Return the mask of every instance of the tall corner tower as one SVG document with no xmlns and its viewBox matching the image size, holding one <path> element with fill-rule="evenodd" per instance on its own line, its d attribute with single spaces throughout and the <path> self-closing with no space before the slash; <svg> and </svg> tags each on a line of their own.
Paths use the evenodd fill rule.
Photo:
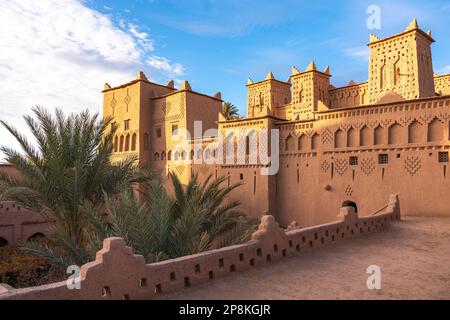
<svg viewBox="0 0 450 320">
<path fill-rule="evenodd" d="M 400 99 L 407 100 L 435 96 L 431 49 L 431 45 L 434 41 L 429 30 L 427 33 L 420 29 L 415 18 L 409 25 L 404 32 L 384 39 L 380 39 L 374 35 L 370 34 L 370 41 L 368 45 L 370 49 L 368 92 L 368 103 L 373 104 L 378 102 L 388 94 L 397 96 Z"/>
<path fill-rule="evenodd" d="M 319 101 L 323 102 L 324 104 L 328 106 L 330 101 L 329 93 L 330 77 L 329 67 L 326 67 L 323 72 L 317 70 L 315 63 L 312 61 L 303 73 L 294 67 L 292 69 L 292 74 L 290 78 L 292 83 L 292 120 L 306 120 L 313 119 L 315 110 L 317 111 Z"/>
<path fill-rule="evenodd" d="M 277 107 L 289 103 L 291 99 L 290 83 L 276 80 L 270 71 L 264 80 L 255 83 L 249 78 L 247 82 L 247 87 L 248 93 L 247 98 L 247 114 L 249 118 L 271 115 L 275 115 Z"/>
</svg>

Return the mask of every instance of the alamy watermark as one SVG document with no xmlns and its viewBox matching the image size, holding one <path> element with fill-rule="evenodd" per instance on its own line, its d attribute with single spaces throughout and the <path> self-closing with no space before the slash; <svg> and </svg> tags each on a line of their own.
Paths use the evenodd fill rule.
<svg viewBox="0 0 450 320">
<path fill-rule="evenodd" d="M 80 272 L 80 267 L 76 265 L 71 265 L 67 267 L 66 272 L 66 273 L 70 275 L 66 281 L 66 285 L 69 290 L 73 290 L 75 289 L 79 290 L 81 289 Z"/>
<path fill-rule="evenodd" d="M 369 16 L 366 21 L 366 25 L 369 30 L 375 30 L 373 29 L 380 30 L 381 28 L 381 8 L 377 5 L 369 5 L 366 10 L 366 12 Z"/>
<path fill-rule="evenodd" d="M 203 131 L 202 121 L 194 121 L 194 134 L 183 128 L 178 128 L 171 133 L 170 142 L 173 147 L 168 151 L 167 159 L 177 164 L 196 164 L 219 165 L 259 165 L 261 175 L 276 175 L 279 169 L 279 148 L 280 138 L 279 129 L 256 128 L 252 129 L 236 128 L 220 130 L 214 128 Z"/>
<path fill-rule="evenodd" d="M 375 290 L 373 289 L 380 290 L 381 288 L 381 269 L 379 266 L 375 265 L 371 265 L 367 267 L 366 273 L 371 275 L 367 278 L 366 284 L 368 289 L 371 290 Z"/>
</svg>

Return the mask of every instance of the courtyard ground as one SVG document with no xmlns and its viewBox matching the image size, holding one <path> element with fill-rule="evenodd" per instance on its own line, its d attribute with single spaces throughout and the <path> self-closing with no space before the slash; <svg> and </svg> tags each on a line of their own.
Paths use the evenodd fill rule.
<svg viewBox="0 0 450 320">
<path fill-rule="evenodd" d="M 304 254 L 223 278 L 186 290 L 162 296 L 166 299 L 331 299 L 450 299 L 450 218 L 403 217 L 401 222 L 395 222 L 383 231 L 350 239 Z M 368 265 L 378 265 L 381 269 L 381 290 L 367 290 L 366 280 L 370 276 L 366 272 Z"/>
</svg>

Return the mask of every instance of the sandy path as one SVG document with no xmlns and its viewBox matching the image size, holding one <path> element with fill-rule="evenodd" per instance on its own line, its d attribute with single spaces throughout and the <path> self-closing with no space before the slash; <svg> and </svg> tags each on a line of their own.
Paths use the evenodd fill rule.
<svg viewBox="0 0 450 320">
<path fill-rule="evenodd" d="M 450 299 L 450 218 L 433 218 L 411 217 L 395 223 L 384 231 L 351 239 L 305 254 L 224 278 L 218 279 L 206 284 L 162 297 L 170 299 Z M 368 290 L 366 284 L 367 277 L 366 270 L 368 266 L 375 264 L 381 268 L 381 290 Z"/>
</svg>

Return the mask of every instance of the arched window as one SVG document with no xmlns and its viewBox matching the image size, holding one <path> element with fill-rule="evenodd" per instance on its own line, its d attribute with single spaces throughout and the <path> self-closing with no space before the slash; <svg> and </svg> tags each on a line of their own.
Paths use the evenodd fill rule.
<svg viewBox="0 0 450 320">
<path fill-rule="evenodd" d="M 196 158 L 199 159 L 203 158 L 202 157 L 202 149 L 201 148 L 197 150 L 197 154 Z"/>
<path fill-rule="evenodd" d="M 334 137 L 335 139 L 335 147 L 337 148 L 341 148 L 346 146 L 346 139 L 344 131 L 340 129 L 338 129 L 335 133 Z"/>
<path fill-rule="evenodd" d="M 174 161 L 178 161 L 179 159 L 179 152 L 177 151 L 175 151 L 174 156 Z"/>
<path fill-rule="evenodd" d="M 194 150 L 191 150 L 189 159 L 192 160 L 193 160 L 194 156 Z"/>
<path fill-rule="evenodd" d="M 381 126 L 377 126 L 374 130 L 374 145 L 386 144 L 384 137 L 384 130 Z"/>
<path fill-rule="evenodd" d="M 235 151 L 236 153 L 235 141 L 236 137 L 235 137 L 234 133 L 231 133 L 227 136 L 226 141 L 226 149 L 225 147 L 226 161 L 228 163 L 234 163 L 235 161 Z"/>
<path fill-rule="evenodd" d="M 388 144 L 399 144 L 403 143 L 403 129 L 400 124 L 396 123 L 393 124 L 393 125 L 389 127 L 388 132 Z"/>
<path fill-rule="evenodd" d="M 183 150 L 181 153 L 181 158 L 182 160 L 186 160 L 186 152 Z"/>
<path fill-rule="evenodd" d="M 259 105 L 262 106 L 264 105 L 264 98 L 263 93 L 259 93 Z"/>
<path fill-rule="evenodd" d="M 136 150 L 137 137 L 136 133 L 133 133 L 131 141 L 131 150 L 134 151 Z"/>
<path fill-rule="evenodd" d="M 172 160 L 172 152 L 170 149 L 167 154 L 167 160 Z"/>
<path fill-rule="evenodd" d="M 210 153 L 211 153 L 209 148 L 205 149 L 205 159 L 209 159 L 210 157 Z"/>
<path fill-rule="evenodd" d="M 414 120 L 408 127 L 408 143 L 416 143 L 423 142 L 425 137 L 424 136 L 422 129 L 422 126 L 418 121 Z"/>
<path fill-rule="evenodd" d="M 307 144 L 307 140 L 306 135 L 302 134 L 298 139 L 298 150 L 305 150 L 307 149 L 306 142 Z"/>
<path fill-rule="evenodd" d="M 428 141 L 431 142 L 436 141 L 440 141 L 444 140 L 443 129 L 443 124 L 436 118 L 434 118 L 428 125 Z"/>
<path fill-rule="evenodd" d="M 162 151 L 161 154 L 161 160 L 165 160 L 166 156 L 166 155 L 165 151 Z"/>
<path fill-rule="evenodd" d="M 366 126 L 364 125 L 360 130 L 360 146 L 368 146 L 370 143 L 370 129 Z"/>
<path fill-rule="evenodd" d="M 347 146 L 350 147 L 356 147 L 357 145 L 357 134 L 356 130 L 352 127 L 347 131 Z"/>
<path fill-rule="evenodd" d="M 285 151 L 293 151 L 294 149 L 295 140 L 294 139 L 291 135 L 288 135 L 288 136 L 285 141 Z"/>
<path fill-rule="evenodd" d="M 156 160 L 154 161 L 159 160 L 159 156 L 158 152 L 155 152 L 154 155 L 154 159 L 152 160 Z"/>
<path fill-rule="evenodd" d="M 121 152 L 125 150 L 123 150 L 124 144 L 124 137 L 122 134 L 120 137 L 119 147 L 119 151 Z"/>
<path fill-rule="evenodd" d="M 114 152 L 117 152 L 118 150 L 118 145 L 119 141 L 118 143 L 119 139 L 117 135 L 116 137 L 115 135 L 113 148 Z"/>
<path fill-rule="evenodd" d="M 253 130 L 251 130 L 245 137 L 245 149 L 246 155 L 250 155 L 254 158 L 257 154 L 257 147 L 258 149 L 257 143 L 258 145 L 257 139 L 257 135 L 255 131 Z"/>
<path fill-rule="evenodd" d="M 129 151 L 130 145 L 130 134 L 127 134 L 125 140 L 125 150 L 123 151 Z"/>
<path fill-rule="evenodd" d="M 319 140 L 319 135 L 316 133 L 314 133 L 311 138 L 311 148 L 312 150 L 316 150 L 318 148 Z"/>
</svg>

